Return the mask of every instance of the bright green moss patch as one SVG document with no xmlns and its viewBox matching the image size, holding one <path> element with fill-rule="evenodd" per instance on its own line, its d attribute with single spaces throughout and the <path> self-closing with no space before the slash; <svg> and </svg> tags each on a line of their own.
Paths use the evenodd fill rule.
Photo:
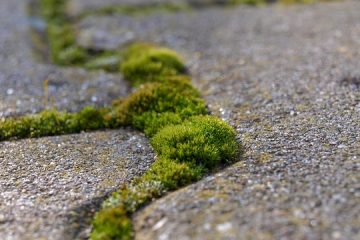
<svg viewBox="0 0 360 240">
<path fill-rule="evenodd" d="M 185 74 L 186 70 L 184 63 L 180 56 L 175 52 L 166 48 L 162 48 L 153 46 L 146 44 L 134 44 L 125 52 L 124 57 L 124 61 L 121 65 L 121 71 L 127 80 L 128 80 L 135 85 L 139 85 L 143 83 L 164 81 L 164 78 L 174 76 Z"/>
<path fill-rule="evenodd" d="M 235 140 L 235 133 L 233 129 L 224 122 L 215 117 L 207 116 L 198 116 L 190 118 L 188 121 L 178 125 L 166 127 L 152 138 L 151 143 L 158 155 L 179 162 L 185 162 L 200 166 L 210 170 L 220 165 L 232 162 L 236 158 L 238 144 Z"/>
<path fill-rule="evenodd" d="M 133 235 L 131 222 L 129 215 L 133 213 L 142 206 L 154 199 L 164 195 L 164 187 L 160 182 L 152 181 L 140 182 L 138 178 L 136 185 L 135 183 L 129 186 L 125 186 L 119 191 L 113 193 L 102 205 L 102 210 L 96 214 L 93 224 L 93 230 L 91 234 L 91 240 L 125 239 L 132 239 Z"/>
<path fill-rule="evenodd" d="M 107 109 L 96 109 L 92 107 L 85 107 L 82 111 L 75 113 L 60 112 L 55 110 L 46 110 L 38 114 L 23 117 L 6 119 L 0 123 L 0 140 L 6 140 L 14 138 L 18 138 L 37 137 L 58 135 L 72 133 L 77 133 L 83 131 L 89 131 L 108 127 L 108 125 L 104 118 L 108 111 Z"/>
<path fill-rule="evenodd" d="M 183 162 L 174 161 L 164 157 L 160 157 L 152 166 L 142 177 L 141 180 L 145 182 L 150 181 L 157 181 L 161 183 L 167 191 L 175 190 L 183 186 L 187 185 L 200 179 L 204 174 L 206 172 L 204 168 L 195 164 Z"/>
<path fill-rule="evenodd" d="M 76 43 L 75 31 L 73 27 L 69 22 L 64 13 L 66 0 L 39 0 L 39 6 L 42 16 L 46 19 L 47 23 L 46 33 L 49 46 L 50 58 L 52 62 L 61 65 L 82 65 L 86 61 L 89 56 L 86 50 L 78 46 Z"/>
<path fill-rule="evenodd" d="M 127 216 L 127 214 L 124 208 L 120 206 L 115 207 L 103 209 L 101 212 L 97 213 L 95 220 L 93 222 L 93 226 L 94 230 L 91 235 L 91 239 L 96 240 L 113 240 L 111 239 L 125 240 L 132 239 L 133 235 L 131 220 Z"/>
<path fill-rule="evenodd" d="M 153 111 L 149 111 L 137 116 L 134 116 L 133 121 L 135 127 L 143 129 L 146 135 L 147 136 L 151 137 L 155 135 L 161 129 L 166 126 L 180 124 L 183 120 L 183 118 L 179 114 L 171 112 L 157 113 Z"/>
<path fill-rule="evenodd" d="M 62 65 L 81 65 L 89 58 L 88 53 L 84 49 L 77 46 L 74 31 L 73 26 L 69 24 L 54 24 L 50 23 L 47 28 L 47 35 L 49 44 L 50 52 L 50 57 L 53 62 Z"/>
<path fill-rule="evenodd" d="M 116 125 L 131 125 L 146 132 L 150 136 L 154 134 L 162 127 L 168 124 L 178 123 L 191 116 L 207 114 L 207 112 L 204 101 L 200 97 L 199 93 L 190 83 L 187 78 L 178 78 L 172 79 L 171 78 L 165 83 L 151 83 L 144 85 L 136 92 L 132 95 L 116 105 L 111 113 L 108 115 L 109 121 L 112 121 Z"/>
</svg>

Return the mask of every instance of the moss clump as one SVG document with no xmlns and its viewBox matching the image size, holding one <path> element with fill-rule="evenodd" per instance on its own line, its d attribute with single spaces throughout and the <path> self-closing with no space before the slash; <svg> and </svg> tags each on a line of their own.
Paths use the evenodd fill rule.
<svg viewBox="0 0 360 240">
<path fill-rule="evenodd" d="M 162 196 L 164 192 L 174 190 L 198 180 L 208 172 L 212 170 L 221 164 L 232 162 L 236 157 L 238 150 L 238 144 L 236 143 L 234 130 L 224 122 L 215 117 L 207 116 L 195 116 L 182 123 L 175 125 L 168 125 L 156 134 L 151 140 L 151 144 L 158 155 L 158 159 L 144 175 L 134 181 L 129 187 L 125 187 L 115 193 L 104 203 L 103 208 L 96 216 L 94 221 L 97 223 L 103 219 L 104 215 L 118 207 L 124 210 L 128 214 L 121 216 L 130 220 L 130 215 L 139 208 L 154 198 Z M 99 224 L 94 224 L 92 239 L 100 239 L 95 237 L 99 235 L 105 237 L 101 239 L 122 239 L 129 235 L 121 235 L 123 232 L 128 230 L 128 226 L 117 225 L 117 232 L 112 231 L 107 234 Z"/>
<path fill-rule="evenodd" d="M 185 73 L 186 69 L 182 59 L 177 53 L 169 49 L 165 48 L 156 47 L 151 45 L 145 44 L 134 44 L 125 51 L 124 56 L 124 61 L 121 65 L 121 71 L 127 80 L 135 85 L 139 85 L 143 83 L 152 82 L 163 82 L 164 78 L 174 76 L 181 75 Z"/>
<path fill-rule="evenodd" d="M 63 25 L 49 24 L 47 30 L 47 34 L 49 42 L 50 52 L 50 57 L 53 62 L 62 65 L 79 65 L 83 64 L 88 57 L 87 52 L 83 49 L 77 46 L 76 47 L 76 42 L 74 33 L 71 25 Z"/>
<path fill-rule="evenodd" d="M 207 113 L 205 103 L 200 97 L 199 93 L 190 83 L 187 78 L 177 78 L 173 79 L 169 78 L 167 82 L 163 84 L 159 83 L 150 83 L 143 86 L 135 93 L 118 104 L 109 115 L 108 118 L 113 120 L 114 125 L 131 125 L 146 132 L 150 136 L 154 135 L 160 128 L 168 124 L 178 123 L 183 120 L 191 116 L 205 114 Z"/>
<path fill-rule="evenodd" d="M 185 162 L 178 162 L 164 157 L 160 157 L 143 176 L 141 180 L 145 182 L 150 181 L 157 181 L 161 183 L 167 191 L 175 190 L 181 187 L 189 184 L 200 179 L 206 171 L 203 167 L 191 163 Z"/>
<path fill-rule="evenodd" d="M 64 23 L 66 20 L 65 14 L 64 13 L 66 0 L 39 0 L 39 5 L 40 11 L 43 17 L 49 22 L 60 24 Z"/>
<path fill-rule="evenodd" d="M 238 150 L 237 148 L 238 144 L 235 140 L 235 133 L 233 129 L 224 122 L 215 117 L 207 116 L 197 116 L 191 118 L 182 124 L 166 127 L 153 137 L 151 141 L 152 146 L 159 156 L 179 162 L 185 162 L 200 166 L 210 170 L 222 164 L 228 163 L 234 160 Z"/>
<path fill-rule="evenodd" d="M 108 113 L 109 109 L 96 109 L 93 107 L 85 107 L 84 109 L 77 113 L 60 112 L 55 110 L 46 110 L 38 114 L 17 118 L 10 118 L 0 122 L 0 140 L 7 140 L 13 138 L 37 137 L 58 135 L 99 129 L 107 127 L 109 126 L 104 117 Z"/>
<path fill-rule="evenodd" d="M 98 212 L 95 216 L 93 224 L 93 230 L 91 234 L 91 239 L 94 240 L 123 239 L 132 239 L 133 235 L 131 222 L 129 215 L 148 202 L 163 195 L 164 193 L 164 187 L 160 182 L 152 181 L 140 182 L 138 178 L 136 185 L 135 183 L 129 186 L 125 186 L 119 191 L 115 192 L 103 203 L 102 210 Z"/>
<path fill-rule="evenodd" d="M 150 181 L 144 181 L 140 178 L 136 178 L 130 186 L 124 186 L 118 191 L 113 193 L 111 197 L 104 202 L 102 206 L 104 208 L 112 208 L 117 206 L 122 205 L 128 214 L 135 212 L 138 208 L 142 206 L 149 201 L 155 198 L 159 197 L 163 195 L 165 191 L 165 189 L 162 183 L 158 181 L 148 180 Z"/>
<path fill-rule="evenodd" d="M 135 126 L 139 128 L 144 130 L 145 134 L 150 137 L 154 136 L 161 129 L 166 126 L 180 124 L 183 120 L 184 118 L 179 114 L 171 112 L 157 113 L 153 111 L 149 111 L 134 117 L 133 124 Z"/>
<path fill-rule="evenodd" d="M 96 240 L 109 240 L 113 239 L 124 240 L 132 239 L 133 235 L 131 221 L 127 216 L 127 214 L 124 208 L 120 206 L 115 207 L 103 209 L 103 210 L 96 214 L 96 216 L 93 222 L 93 230 L 91 234 L 91 239 Z"/>
<path fill-rule="evenodd" d="M 39 3 L 40 11 L 42 15 L 47 21 L 47 27 L 46 32 L 47 38 L 49 45 L 50 57 L 51 61 L 57 64 L 62 65 L 82 65 L 86 60 L 89 56 L 86 50 L 80 47 L 76 44 L 76 40 L 75 33 L 73 26 L 69 23 L 64 13 L 66 0 L 40 0 Z"/>
</svg>

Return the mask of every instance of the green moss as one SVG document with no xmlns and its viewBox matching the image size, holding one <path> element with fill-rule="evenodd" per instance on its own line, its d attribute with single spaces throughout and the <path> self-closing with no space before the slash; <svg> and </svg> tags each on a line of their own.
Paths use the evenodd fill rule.
<svg viewBox="0 0 360 240">
<path fill-rule="evenodd" d="M 108 127 L 108 125 L 104 118 L 108 111 L 107 109 L 96 109 L 92 107 L 85 107 L 82 111 L 75 113 L 60 112 L 55 110 L 46 110 L 38 114 L 17 118 L 10 118 L 6 119 L 0 123 L 0 140 L 7 140 L 13 138 L 17 138 L 36 137 L 58 135 L 98 129 Z"/>
<path fill-rule="evenodd" d="M 116 207 L 120 205 L 124 206 L 124 208 L 129 215 L 134 212 L 139 208 L 148 202 L 155 198 L 162 196 L 165 192 L 164 185 L 160 182 L 151 180 L 147 181 L 143 181 L 142 177 L 133 181 L 129 186 L 124 186 L 118 191 L 113 193 L 111 197 L 104 202 L 102 206 L 104 208 L 111 208 Z"/>
<path fill-rule="evenodd" d="M 49 22 L 55 23 L 58 24 L 64 23 L 66 20 L 65 14 L 64 13 L 66 0 L 39 0 L 39 5 L 40 11 L 43 17 Z"/>
<path fill-rule="evenodd" d="M 47 28 L 47 35 L 49 44 L 50 52 L 50 57 L 53 62 L 62 65 L 82 65 L 90 57 L 87 51 L 81 47 L 77 46 L 76 41 L 74 30 L 72 25 L 68 24 L 63 24 L 59 25 L 50 23 Z"/>
<path fill-rule="evenodd" d="M 194 164 L 183 162 L 177 162 L 173 160 L 166 158 L 160 157 L 143 176 L 141 179 L 145 182 L 150 181 L 159 181 L 164 187 L 167 191 L 174 190 L 191 183 L 200 179 L 206 171 L 200 166 Z"/>
<path fill-rule="evenodd" d="M 155 133 L 158 129 L 168 122 L 169 123 L 177 123 L 179 118 L 183 120 L 190 116 L 206 114 L 207 113 L 204 101 L 200 97 L 199 93 L 190 83 L 187 78 L 169 78 L 168 82 L 163 84 L 159 83 L 152 83 L 144 85 L 136 92 L 129 97 L 125 99 L 115 107 L 108 117 L 114 122 L 114 125 L 132 125 L 139 129 L 144 130 L 151 135 Z M 157 117 L 161 117 L 161 119 L 154 119 Z"/>
<path fill-rule="evenodd" d="M 108 208 L 104 209 L 96 214 L 93 223 L 93 230 L 91 234 L 91 240 L 111 240 L 113 239 L 124 240 L 132 239 L 133 235 L 131 221 L 127 216 L 127 214 L 124 208 L 120 206 L 116 206 L 118 207 Z"/>
<path fill-rule="evenodd" d="M 133 125 L 138 128 L 143 129 L 146 135 L 146 136 L 151 137 L 155 135 L 161 129 L 166 126 L 180 124 L 183 120 L 183 119 L 179 114 L 171 112 L 157 113 L 153 111 L 149 111 L 139 115 L 135 116 L 133 119 Z"/>
<path fill-rule="evenodd" d="M 180 56 L 175 52 L 166 48 L 162 48 L 153 46 L 146 44 L 134 44 L 125 52 L 124 57 L 124 61 L 121 65 L 121 71 L 126 79 L 135 85 L 139 85 L 143 83 L 152 82 L 159 82 L 164 81 L 164 77 L 175 76 L 184 74 L 186 70 L 184 63 Z"/>
<path fill-rule="evenodd" d="M 174 190 L 198 180 L 210 171 L 220 164 L 232 162 L 236 157 L 238 150 L 238 144 L 236 143 L 234 130 L 224 122 L 214 117 L 206 116 L 196 116 L 191 118 L 183 123 L 175 125 L 168 125 L 160 131 L 152 138 L 151 143 L 158 156 L 156 161 L 144 175 L 137 179 L 128 187 L 124 187 L 120 190 L 116 192 L 104 203 L 102 208 L 95 218 L 93 234 L 105 237 L 104 239 L 121 239 L 125 236 L 123 232 L 127 230 L 127 226 L 117 225 L 117 231 L 105 229 L 98 222 L 104 218 L 103 216 L 114 209 L 120 208 L 127 212 L 122 217 L 130 220 L 130 215 L 145 204 L 155 198 L 162 196 L 165 192 Z M 112 222 L 111 215 L 109 221 Z M 98 239 L 93 236 L 92 239 Z"/>
<path fill-rule="evenodd" d="M 173 126 L 166 127 L 156 134 L 151 141 L 152 146 L 159 156 L 179 162 L 185 162 L 200 166 L 210 170 L 220 165 L 232 162 L 236 157 L 238 150 L 238 145 L 235 139 L 235 133 L 233 129 L 224 122 L 215 117 L 209 116 L 196 116 L 181 124 Z"/>
</svg>

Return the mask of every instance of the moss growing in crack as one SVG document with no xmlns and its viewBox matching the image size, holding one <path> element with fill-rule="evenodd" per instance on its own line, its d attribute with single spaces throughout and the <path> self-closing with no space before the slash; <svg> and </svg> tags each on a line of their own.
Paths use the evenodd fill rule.
<svg viewBox="0 0 360 240">
<path fill-rule="evenodd" d="M 60 112 L 55 110 L 46 110 L 38 114 L 23 117 L 6 119 L 0 123 L 0 140 L 6 140 L 14 138 L 39 137 L 65 134 L 72 133 L 77 133 L 83 131 L 89 131 L 108 127 L 108 124 L 105 120 L 104 116 L 108 113 L 109 109 L 96 109 L 93 107 L 85 107 L 84 109 L 77 113 Z"/>
<path fill-rule="evenodd" d="M 62 65 L 82 65 L 89 57 L 87 51 L 77 46 L 73 27 L 69 24 L 64 24 L 60 25 L 56 24 L 49 24 L 47 28 L 47 34 L 49 43 L 50 53 L 50 57 L 53 62 Z"/>
<path fill-rule="evenodd" d="M 155 135 L 161 129 L 166 126 L 180 124 L 183 120 L 183 118 L 179 114 L 171 112 L 157 113 L 153 111 L 149 111 L 135 117 L 133 121 L 135 126 L 139 128 L 143 128 L 146 135 L 147 136 L 151 137 Z"/>
<path fill-rule="evenodd" d="M 166 84 L 158 83 L 152 83 L 143 85 L 138 91 L 118 104 L 108 116 L 108 120 L 113 122 L 114 125 L 131 125 L 144 131 L 151 136 L 164 125 L 177 123 L 191 116 L 206 114 L 207 112 L 204 101 L 200 97 L 199 93 L 190 83 L 187 78 L 179 78 L 171 79 L 170 77 Z"/>
<path fill-rule="evenodd" d="M 162 196 L 164 193 L 164 187 L 160 182 L 154 181 L 150 181 L 142 182 L 138 179 L 136 184 L 133 184 L 129 186 L 125 186 L 119 191 L 115 192 L 103 203 L 102 208 L 103 210 L 96 214 L 93 224 L 93 230 L 91 234 L 91 239 L 94 240 L 121 239 L 132 239 L 133 236 L 132 227 L 129 215 L 133 213 L 139 208 L 153 199 Z"/>
<path fill-rule="evenodd" d="M 166 127 L 153 137 L 151 141 L 152 146 L 159 156 L 167 158 L 179 162 L 184 162 L 203 167 L 206 169 L 210 170 L 220 165 L 232 162 L 236 156 L 238 150 L 237 148 L 238 144 L 235 140 L 235 133 L 233 129 L 224 122 L 215 117 L 209 116 L 196 116 L 181 124 L 173 126 Z"/>
<path fill-rule="evenodd" d="M 61 65 L 82 65 L 86 60 L 89 57 L 87 51 L 76 44 L 76 40 L 75 33 L 73 26 L 69 23 L 64 13 L 66 0 L 40 0 L 39 3 L 40 11 L 42 15 L 47 21 L 47 27 L 46 31 L 47 39 L 49 44 L 50 58 L 52 62 Z"/>
<path fill-rule="evenodd" d="M 159 181 L 164 187 L 167 191 L 171 191 L 179 188 L 189 184 L 200 179 L 206 171 L 203 167 L 198 165 L 186 162 L 181 162 L 175 161 L 171 159 L 171 160 L 165 157 L 160 157 L 152 166 L 143 176 L 141 180 L 145 182 L 150 181 Z"/>
<path fill-rule="evenodd" d="M 121 71 L 126 79 L 135 85 L 139 85 L 143 83 L 152 82 L 160 82 L 164 81 L 164 78 L 174 76 L 185 74 L 186 70 L 184 63 L 180 56 L 175 52 L 169 49 L 165 48 L 156 47 L 151 45 L 145 44 L 134 44 L 125 52 L 124 57 L 124 61 L 121 65 Z"/>
<path fill-rule="evenodd" d="M 43 17 L 49 22 L 55 23 L 58 24 L 62 24 L 66 21 L 66 17 L 64 13 L 66 0 L 39 0 L 39 5 L 40 11 Z"/>
<path fill-rule="evenodd" d="M 174 190 L 200 179 L 208 172 L 220 165 L 232 162 L 235 158 L 238 152 L 238 145 L 235 139 L 235 133 L 233 129 L 224 122 L 215 117 L 207 116 L 198 116 L 190 118 L 186 121 L 180 124 L 167 126 L 159 132 L 151 139 L 151 143 L 158 156 L 156 161 L 145 174 L 133 182 L 129 188 L 125 187 L 112 195 L 103 205 L 103 209 L 95 217 L 94 223 L 98 223 L 105 215 L 112 211 L 118 211 L 117 208 L 124 209 L 127 214 L 121 217 L 130 219 L 130 215 L 139 208 L 154 198 L 160 197 L 164 192 Z M 90 238 L 94 240 L 107 239 L 131 239 L 132 235 L 116 235 L 115 230 L 105 234 L 101 225 L 95 224 Z M 127 225 L 122 232 L 123 225 L 117 223 L 116 231 L 121 233 L 129 229 Z M 144 184 L 151 187 L 144 188 Z"/>
<path fill-rule="evenodd" d="M 101 212 L 97 213 L 95 220 L 93 222 L 93 228 L 96 230 L 91 233 L 91 239 L 96 240 L 109 240 L 113 239 L 124 240 L 132 239 L 133 235 L 131 219 L 127 217 L 127 214 L 124 208 L 120 206 L 115 207 L 103 209 Z"/>
</svg>

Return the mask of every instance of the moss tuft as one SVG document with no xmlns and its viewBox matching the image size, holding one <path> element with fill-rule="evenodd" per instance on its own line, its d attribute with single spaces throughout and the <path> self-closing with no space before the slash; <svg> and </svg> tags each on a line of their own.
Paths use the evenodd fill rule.
<svg viewBox="0 0 360 240">
<path fill-rule="evenodd" d="M 200 166 L 194 164 L 183 162 L 184 163 L 174 161 L 167 158 L 160 157 L 143 176 L 141 179 L 145 182 L 150 181 L 159 181 L 165 187 L 166 191 L 169 191 L 177 189 L 181 187 L 189 184 L 200 179 L 206 171 Z"/>
<path fill-rule="evenodd" d="M 181 162 L 189 163 L 203 167 L 210 170 L 220 165 L 232 162 L 236 157 L 238 150 L 238 145 L 235 139 L 235 133 L 233 129 L 224 122 L 215 117 L 207 116 L 197 116 L 191 118 L 182 124 L 166 127 L 156 134 L 151 141 L 152 146 L 159 156 Z"/>
<path fill-rule="evenodd" d="M 40 11 L 43 17 L 49 22 L 60 24 L 64 22 L 65 22 L 65 16 L 64 12 L 65 8 L 65 1 L 67 0 L 39 0 L 39 5 Z"/>
<path fill-rule="evenodd" d="M 143 129 L 146 135 L 146 136 L 151 137 L 155 135 L 161 129 L 166 126 L 180 124 L 183 120 L 183 118 L 179 114 L 171 112 L 157 113 L 153 111 L 149 111 L 134 117 L 133 121 L 133 125 L 138 128 Z"/>
<path fill-rule="evenodd" d="M 49 43 L 50 51 L 50 56 L 52 61 L 60 65 L 82 65 L 89 57 L 89 56 L 86 50 L 77 46 L 75 36 L 74 30 L 72 26 L 68 24 L 54 24 L 50 23 L 47 28 L 47 34 Z"/>
<path fill-rule="evenodd" d="M 116 206 L 118 207 L 108 208 L 104 209 L 96 214 L 93 223 L 93 230 L 91 234 L 91 240 L 110 240 L 114 239 L 123 240 L 127 240 L 132 239 L 133 235 L 131 221 L 127 216 L 125 209 L 120 206 Z"/>
<path fill-rule="evenodd" d="M 127 80 L 128 80 L 135 85 L 139 85 L 143 83 L 152 82 L 162 82 L 166 77 L 173 76 L 181 75 L 185 73 L 186 69 L 182 59 L 177 53 L 169 49 L 165 48 L 156 47 L 148 44 L 134 44 L 128 48 L 124 55 L 124 61 L 121 65 L 121 71 Z"/>
<path fill-rule="evenodd" d="M 143 86 L 136 92 L 118 104 L 109 115 L 108 118 L 114 122 L 114 125 L 132 125 L 139 129 L 144 130 L 150 135 L 153 135 L 159 129 L 167 123 L 178 123 L 179 119 L 183 120 L 191 116 L 206 114 L 207 112 L 205 104 L 201 98 L 199 93 L 190 83 L 187 78 L 182 78 L 170 79 L 165 84 L 157 83 L 150 83 Z M 161 119 L 154 119 L 158 117 Z"/>
<path fill-rule="evenodd" d="M 104 117 L 108 113 L 109 109 L 96 109 L 93 107 L 85 107 L 84 109 L 77 113 L 60 112 L 55 110 L 46 110 L 38 114 L 17 118 L 10 118 L 6 119 L 0 123 L 0 140 L 7 140 L 13 138 L 37 137 L 58 135 L 72 133 L 77 133 L 81 131 L 94 130 L 108 127 L 108 124 Z"/>
</svg>

